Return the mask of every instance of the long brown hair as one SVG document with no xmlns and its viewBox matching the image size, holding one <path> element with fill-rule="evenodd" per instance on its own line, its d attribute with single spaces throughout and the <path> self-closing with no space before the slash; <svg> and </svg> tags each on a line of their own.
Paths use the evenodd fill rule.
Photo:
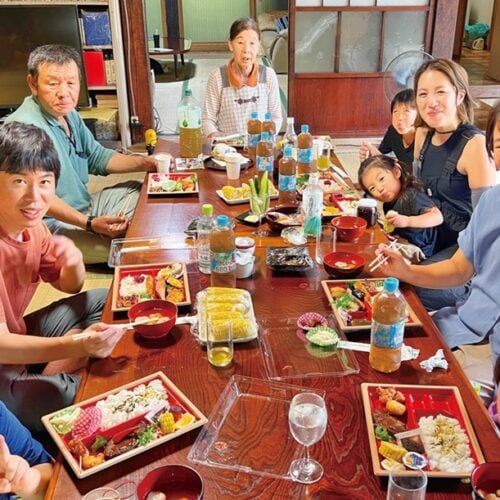
<svg viewBox="0 0 500 500">
<path fill-rule="evenodd" d="M 418 109 L 418 83 L 420 78 L 424 72 L 430 70 L 439 71 L 445 75 L 448 79 L 458 95 L 460 90 L 465 94 L 463 100 L 457 107 L 457 116 L 462 123 L 472 123 L 473 119 L 475 103 L 471 95 L 468 82 L 468 76 L 464 68 L 452 60 L 441 58 L 430 60 L 422 64 L 417 71 L 414 78 L 414 91 L 417 103 L 417 117 L 415 123 L 415 127 L 428 126 L 422 118 Z"/>
</svg>

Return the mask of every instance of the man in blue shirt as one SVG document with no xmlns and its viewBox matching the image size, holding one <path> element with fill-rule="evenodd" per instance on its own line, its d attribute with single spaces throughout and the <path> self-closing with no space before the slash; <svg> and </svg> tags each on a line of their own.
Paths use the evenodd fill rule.
<svg viewBox="0 0 500 500">
<path fill-rule="evenodd" d="M 39 442 L 32 438 L 31 434 L 5 406 L 0 400 L 0 500 L 5 500 L 11 498 L 10 492 L 26 500 L 33 499 L 43 499 L 53 470 L 51 456 L 47 453 Z"/>
<path fill-rule="evenodd" d="M 75 109 L 78 102 L 81 73 L 79 65 L 80 58 L 78 52 L 71 47 L 59 45 L 45 45 L 35 49 L 29 56 L 27 81 L 32 94 L 23 103 L 7 120 L 33 124 L 45 130 L 53 141 L 61 164 L 61 174 L 54 202 L 50 208 L 46 222 L 51 232 L 64 235 L 72 239 L 82 251 L 86 263 L 107 262 L 110 239 L 124 235 L 138 199 L 141 183 L 133 181 L 124 182 L 90 195 L 87 188 L 89 174 L 100 175 L 155 170 L 156 166 L 154 157 L 124 155 L 103 147 L 94 138 Z"/>
</svg>

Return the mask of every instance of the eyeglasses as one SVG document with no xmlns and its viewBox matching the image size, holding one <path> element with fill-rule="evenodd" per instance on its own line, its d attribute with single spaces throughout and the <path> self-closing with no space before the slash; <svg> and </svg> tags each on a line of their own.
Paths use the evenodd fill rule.
<svg viewBox="0 0 500 500">
<path fill-rule="evenodd" d="M 69 155 L 71 155 L 71 148 L 73 148 L 75 153 L 78 157 L 83 159 L 87 159 L 88 157 L 85 152 L 81 150 L 79 152 L 73 134 L 71 127 L 69 127 L 70 129 L 70 134 L 68 135 L 67 136 L 69 144 Z"/>
</svg>

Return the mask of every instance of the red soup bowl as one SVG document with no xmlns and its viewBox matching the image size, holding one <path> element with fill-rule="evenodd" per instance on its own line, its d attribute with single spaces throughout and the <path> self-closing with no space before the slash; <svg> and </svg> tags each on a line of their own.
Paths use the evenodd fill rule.
<svg viewBox="0 0 500 500">
<path fill-rule="evenodd" d="M 340 279 L 347 278 L 352 278 L 356 277 L 363 271 L 365 263 L 365 259 L 358 254 L 346 252 L 331 252 L 324 257 L 323 264 L 326 272 L 330 275 Z"/>
<path fill-rule="evenodd" d="M 355 216 L 342 216 L 335 218 L 331 221 L 331 225 L 336 228 L 338 240 L 344 242 L 356 242 L 366 230 L 367 224 L 366 220 Z"/>
<path fill-rule="evenodd" d="M 489 494 L 494 493 L 500 489 L 500 462 L 486 462 L 477 466 L 473 471 L 471 475 L 471 483 L 473 491 L 473 495 L 472 496 L 474 500 L 482 500 Z"/>
<path fill-rule="evenodd" d="M 148 473 L 140 483 L 137 488 L 137 495 L 139 500 L 146 500 L 153 493 L 163 493 L 166 498 L 174 498 L 190 500 L 198 500 L 203 498 L 203 482 L 201 476 L 193 469 L 189 467 L 181 465 L 167 465 L 155 469 Z"/>
<path fill-rule="evenodd" d="M 151 322 L 149 323 L 135 325 L 134 330 L 144 338 L 154 339 L 163 337 L 167 335 L 176 323 L 177 315 L 177 306 L 173 303 L 165 300 L 153 299 L 140 302 L 131 307 L 128 313 L 129 318 L 131 322 L 141 321 L 142 319 L 146 320 L 147 316 L 151 318 Z"/>
</svg>

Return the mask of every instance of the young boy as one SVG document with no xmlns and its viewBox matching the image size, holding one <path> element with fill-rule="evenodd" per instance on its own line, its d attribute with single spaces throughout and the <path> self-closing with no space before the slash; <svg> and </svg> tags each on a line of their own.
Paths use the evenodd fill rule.
<svg viewBox="0 0 500 500">
<path fill-rule="evenodd" d="M 415 129 L 414 123 L 417 115 L 417 111 L 414 97 L 414 93 L 412 89 L 406 89 L 397 93 L 391 103 L 391 109 L 392 123 L 387 130 L 381 143 L 378 149 L 370 143 L 363 143 L 360 149 L 360 162 L 371 156 L 393 153 L 410 171 L 412 166 L 414 149 Z"/>
<path fill-rule="evenodd" d="M 22 423 L 33 430 L 41 430 L 40 416 L 73 403 L 80 377 L 70 373 L 83 367 L 88 356 L 104 358 L 109 355 L 125 330 L 95 322 L 99 321 L 107 291 L 103 289 L 94 290 L 64 299 L 25 317 L 24 312 L 36 290 L 39 281 L 44 280 L 63 292 L 76 293 L 81 290 L 85 272 L 81 253 L 71 240 L 61 236 L 52 236 L 42 220 L 54 198 L 59 171 L 59 161 L 52 142 L 44 131 L 34 126 L 12 122 L 0 128 L 0 398 Z M 75 341 L 71 335 L 85 329 L 91 333 L 89 337 Z"/>
<path fill-rule="evenodd" d="M 5 406 L 0 400 L 0 500 L 12 499 L 10 492 L 26 500 L 43 499 L 53 470 L 51 456 L 47 453 L 39 442 L 32 438 L 31 434 Z"/>
</svg>

